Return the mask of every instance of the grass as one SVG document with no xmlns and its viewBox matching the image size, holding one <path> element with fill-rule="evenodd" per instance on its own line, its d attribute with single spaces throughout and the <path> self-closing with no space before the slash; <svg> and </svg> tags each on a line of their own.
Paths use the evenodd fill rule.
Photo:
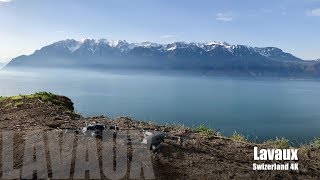
<svg viewBox="0 0 320 180">
<path fill-rule="evenodd" d="M 22 100 L 25 99 L 37 99 L 41 101 L 48 102 L 59 106 L 66 107 L 68 106 L 65 101 L 61 100 L 60 96 L 54 94 L 49 92 L 36 92 L 38 93 L 27 95 L 20 95 L 8 97 L 4 97 L 0 96 L 0 102 L 7 101 L 8 101 L 7 107 L 11 106 L 16 107 L 20 106 L 24 103 L 20 101 Z"/>
<path fill-rule="evenodd" d="M 310 146 L 313 148 L 320 149 L 320 138 L 315 138 L 315 139 L 311 141 Z"/>
<path fill-rule="evenodd" d="M 274 140 L 270 140 L 265 143 L 267 143 L 272 145 L 274 147 L 272 148 L 281 149 L 288 149 L 290 148 L 290 144 L 288 139 L 284 138 L 277 138 Z"/>
<path fill-rule="evenodd" d="M 0 96 L 0 102 L 2 101 L 7 97 Z"/>
<path fill-rule="evenodd" d="M 207 125 L 202 124 L 200 125 L 196 128 L 195 129 L 196 132 L 204 134 L 208 136 L 210 136 L 216 134 L 215 131 L 214 131 L 209 127 L 205 126 Z"/>
<path fill-rule="evenodd" d="M 236 141 L 248 141 L 248 138 L 246 136 L 235 131 L 231 137 L 231 139 L 235 140 Z"/>
<path fill-rule="evenodd" d="M 5 104 L 4 107 L 18 107 L 23 105 L 25 103 L 21 102 L 15 102 L 11 103 L 12 102 Z"/>
<path fill-rule="evenodd" d="M 52 101 L 53 99 L 57 97 L 58 96 L 48 92 L 39 92 L 34 94 L 28 95 L 20 95 L 8 97 L 2 97 L 1 95 L 0 100 L 0 101 L 9 100 L 17 101 L 18 100 L 27 99 L 31 99 L 38 98 L 39 99 Z"/>
<path fill-rule="evenodd" d="M 308 151 L 312 150 L 313 149 L 320 149 L 320 137 L 316 138 L 315 138 L 308 144 L 304 144 L 300 145 L 300 149 L 307 152 Z"/>
</svg>

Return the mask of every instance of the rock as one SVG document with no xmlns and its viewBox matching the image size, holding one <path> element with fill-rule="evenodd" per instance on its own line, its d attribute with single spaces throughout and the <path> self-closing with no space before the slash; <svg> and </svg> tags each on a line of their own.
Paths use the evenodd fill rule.
<svg viewBox="0 0 320 180">
<path fill-rule="evenodd" d="M 55 117 L 54 120 L 62 120 L 62 118 L 60 117 Z"/>
</svg>

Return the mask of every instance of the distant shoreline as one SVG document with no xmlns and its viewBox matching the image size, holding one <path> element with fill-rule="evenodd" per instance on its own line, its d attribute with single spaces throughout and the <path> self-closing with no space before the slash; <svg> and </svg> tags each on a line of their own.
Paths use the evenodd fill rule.
<svg viewBox="0 0 320 180">
<path fill-rule="evenodd" d="M 86 72 L 107 74 L 108 73 L 122 75 L 153 75 L 168 76 L 201 77 L 229 78 L 232 79 L 240 79 L 273 80 L 320 80 L 320 77 L 300 76 L 295 77 L 295 76 L 291 77 L 283 76 L 255 76 L 253 75 L 240 73 L 236 74 L 228 74 L 221 72 L 220 73 L 216 72 L 206 73 L 198 71 L 190 70 L 165 70 L 157 69 L 159 70 L 137 69 L 114 69 L 110 68 L 105 69 L 87 68 L 71 68 L 65 67 L 61 68 L 57 67 L 49 68 L 44 67 L 40 68 L 23 67 L 17 68 L 7 68 L 3 67 L 2 70 L 0 67 L 0 72 L 28 72 L 36 72 L 34 73 L 46 72 L 49 76 L 50 72 L 62 71 L 67 72 Z"/>
</svg>

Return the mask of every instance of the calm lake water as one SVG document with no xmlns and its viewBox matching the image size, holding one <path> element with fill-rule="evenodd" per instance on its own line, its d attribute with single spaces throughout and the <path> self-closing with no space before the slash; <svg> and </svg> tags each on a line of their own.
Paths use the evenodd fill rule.
<svg viewBox="0 0 320 180">
<path fill-rule="evenodd" d="M 130 115 L 136 119 L 161 123 L 182 124 L 192 127 L 203 123 L 215 129 L 219 129 L 224 135 L 230 135 L 235 131 L 248 135 L 250 139 L 263 140 L 278 137 L 285 137 L 296 143 L 304 143 L 313 138 L 320 135 L 320 82 L 313 80 L 274 80 L 225 78 L 175 75 L 153 75 L 149 73 L 128 74 L 120 73 L 108 73 L 81 71 L 62 71 L 56 72 L 51 71 L 33 72 L 16 72 L 0 71 L 0 95 L 5 96 L 32 93 L 42 91 L 48 91 L 70 97 L 75 104 L 76 111 L 85 116 L 106 115 L 110 117 L 125 115 Z"/>
</svg>

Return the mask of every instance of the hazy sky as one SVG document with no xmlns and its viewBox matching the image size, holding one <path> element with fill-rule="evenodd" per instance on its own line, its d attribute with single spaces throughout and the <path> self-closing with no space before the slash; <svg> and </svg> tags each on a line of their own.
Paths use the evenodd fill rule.
<svg viewBox="0 0 320 180">
<path fill-rule="evenodd" d="M 125 40 L 132 42 L 152 41 L 164 43 L 175 41 L 197 42 L 220 41 L 225 41 L 231 44 L 241 44 L 253 46 L 276 46 L 297 56 L 306 59 L 315 59 L 320 58 L 320 0 L 0 0 L 0 61 L 7 61 L 19 55 L 32 53 L 33 51 L 56 41 L 69 38 L 80 40 L 84 38 L 105 38 L 113 40 Z"/>
</svg>

